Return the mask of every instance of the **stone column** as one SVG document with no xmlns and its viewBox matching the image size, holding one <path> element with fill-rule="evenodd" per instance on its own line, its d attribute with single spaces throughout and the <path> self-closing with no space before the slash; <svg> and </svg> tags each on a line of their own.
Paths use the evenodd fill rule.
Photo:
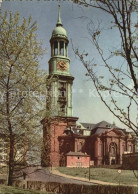
<svg viewBox="0 0 138 194">
<path fill-rule="evenodd" d="M 51 46 L 51 58 L 54 54 L 54 43 L 52 41 Z"/>
<path fill-rule="evenodd" d="M 63 50 L 64 48 L 63 55 L 66 56 L 65 43 L 64 41 L 63 46 Z"/>
</svg>

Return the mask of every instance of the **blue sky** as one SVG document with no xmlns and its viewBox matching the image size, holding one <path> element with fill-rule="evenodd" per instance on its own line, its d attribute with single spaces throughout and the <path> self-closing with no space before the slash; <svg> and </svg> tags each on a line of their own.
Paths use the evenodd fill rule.
<svg viewBox="0 0 138 194">
<path fill-rule="evenodd" d="M 86 71 L 82 64 L 76 57 L 72 49 L 71 40 L 72 40 L 74 47 L 78 48 L 82 51 L 84 50 L 90 52 L 89 58 L 93 59 L 92 58 L 102 65 L 102 61 L 101 61 L 97 52 L 94 46 L 92 45 L 90 40 L 91 38 L 87 30 L 87 25 L 90 19 L 92 19 L 96 26 L 97 21 L 101 22 L 104 29 L 102 38 L 100 41 L 101 45 L 104 46 L 104 51 L 106 55 L 108 52 L 108 47 L 113 48 L 119 46 L 119 38 L 117 30 L 111 30 L 109 29 L 111 18 L 105 13 L 99 10 L 86 7 L 82 7 L 78 5 L 74 4 L 70 1 L 61 1 L 61 17 L 63 25 L 67 32 L 68 38 L 70 42 L 69 45 L 69 57 L 71 60 L 71 73 L 75 78 L 73 86 L 73 110 L 74 116 L 79 117 L 79 122 L 85 122 L 96 123 L 105 120 L 111 123 L 115 122 L 118 126 L 122 127 L 123 126 L 110 112 L 100 100 L 100 98 L 94 96 L 94 88 L 93 84 L 85 75 Z M 56 1 L 45 1 L 43 0 L 39 1 L 35 0 L 31 1 L 9 1 L 2 1 L 2 12 L 9 10 L 13 12 L 19 11 L 21 18 L 26 17 L 28 18 L 31 14 L 34 21 L 37 20 L 38 28 L 37 32 L 39 41 L 42 39 L 43 45 L 46 49 L 46 53 L 44 57 L 40 62 L 41 68 L 48 71 L 48 61 L 50 58 L 50 44 L 49 42 L 52 32 L 56 25 L 58 13 L 58 6 L 59 2 L 55 0 Z M 102 71 L 104 73 L 99 66 L 97 69 L 98 72 Z M 120 103 L 124 102 L 124 99 L 120 99 Z M 120 61 L 112 61 L 116 64 Z M 105 76 L 108 78 L 108 75 Z"/>
</svg>

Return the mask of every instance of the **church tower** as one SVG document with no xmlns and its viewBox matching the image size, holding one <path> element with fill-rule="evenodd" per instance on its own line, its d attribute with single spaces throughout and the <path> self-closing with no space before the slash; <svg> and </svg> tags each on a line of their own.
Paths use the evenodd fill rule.
<svg viewBox="0 0 138 194">
<path fill-rule="evenodd" d="M 64 133 L 67 128 L 71 127 L 76 125 L 77 117 L 73 117 L 72 104 L 72 86 L 74 78 L 70 73 L 70 60 L 68 57 L 68 44 L 69 42 L 66 31 L 63 27 L 61 20 L 60 11 L 60 7 L 59 5 L 58 16 L 58 20 L 56 26 L 53 31 L 50 41 L 51 49 L 51 57 L 49 61 L 49 76 L 47 82 L 48 83 L 46 101 L 47 107 L 46 105 L 47 114 L 45 118 L 41 122 L 43 126 L 43 143 L 41 161 L 42 166 L 61 166 L 65 160 L 65 155 L 61 151 L 61 146 L 59 141 L 60 137 L 65 135 Z"/>
<path fill-rule="evenodd" d="M 70 60 L 68 57 L 68 44 L 69 42 L 66 31 L 63 27 L 61 20 L 60 11 L 60 7 L 59 5 L 58 20 L 56 26 L 53 31 L 52 34 L 50 41 L 51 47 L 51 57 L 49 61 L 49 80 L 51 77 L 50 92 L 50 99 L 51 97 L 50 106 L 51 114 L 54 116 L 59 116 L 72 117 L 72 90 L 73 78 L 70 73 Z"/>
</svg>

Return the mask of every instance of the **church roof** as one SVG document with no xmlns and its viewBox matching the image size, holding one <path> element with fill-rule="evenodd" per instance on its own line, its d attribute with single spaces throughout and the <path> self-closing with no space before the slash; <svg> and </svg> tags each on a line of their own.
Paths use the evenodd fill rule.
<svg viewBox="0 0 138 194">
<path fill-rule="evenodd" d="M 69 152 L 65 155 L 72 156 L 88 156 L 87 153 L 77 152 L 73 152 L 71 151 Z"/>
<path fill-rule="evenodd" d="M 93 127 L 96 128 L 109 128 L 113 127 L 113 124 L 111 124 L 106 121 L 102 121 L 98 123 Z M 114 125 L 114 127 L 115 127 L 115 126 Z"/>
<path fill-rule="evenodd" d="M 87 130 L 89 129 L 91 131 L 91 135 L 99 135 L 104 133 L 108 133 L 110 131 L 114 129 L 121 133 L 123 135 L 125 135 L 127 133 L 125 129 L 122 129 L 116 126 L 114 125 L 116 124 L 112 124 L 106 121 L 102 121 L 96 124 L 90 123 L 81 123 L 82 126 Z"/>
</svg>

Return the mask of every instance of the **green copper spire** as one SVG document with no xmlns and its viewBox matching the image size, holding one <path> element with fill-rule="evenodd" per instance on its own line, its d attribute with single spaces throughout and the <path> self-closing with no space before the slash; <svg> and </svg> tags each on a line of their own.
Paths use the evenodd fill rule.
<svg viewBox="0 0 138 194">
<path fill-rule="evenodd" d="M 58 20 L 56 26 L 62 26 L 61 18 L 60 13 L 60 5 L 58 5 Z"/>
</svg>

